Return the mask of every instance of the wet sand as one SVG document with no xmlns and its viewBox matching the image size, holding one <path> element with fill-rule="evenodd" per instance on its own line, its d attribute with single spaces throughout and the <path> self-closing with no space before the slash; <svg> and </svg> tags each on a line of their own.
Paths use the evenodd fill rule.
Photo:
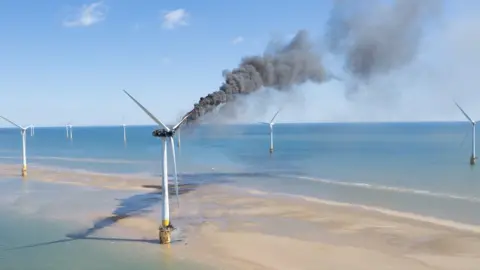
<svg viewBox="0 0 480 270">
<path fill-rule="evenodd" d="M 179 209 L 172 198 L 171 219 L 178 228 L 172 239 L 181 241 L 170 244 L 168 251 L 172 256 L 195 261 L 221 269 L 417 269 L 477 269 L 480 264 L 480 227 L 383 209 L 345 204 L 311 198 L 272 194 L 224 185 L 207 185 L 199 187 L 181 186 L 181 204 Z M 31 167 L 28 178 L 33 180 L 98 187 L 115 190 L 133 190 L 141 194 L 158 190 L 159 177 L 122 176 L 71 172 Z M 117 234 L 146 239 L 157 239 L 159 212 L 154 211 L 143 215 L 126 216 L 117 219 L 109 234 L 113 237 Z M 82 219 L 117 218 L 102 209 L 92 209 L 88 216 L 78 215 Z M 0 177 L 18 175 L 18 166 L 0 165 Z M 145 249 L 154 252 L 168 247 L 144 242 Z"/>
</svg>

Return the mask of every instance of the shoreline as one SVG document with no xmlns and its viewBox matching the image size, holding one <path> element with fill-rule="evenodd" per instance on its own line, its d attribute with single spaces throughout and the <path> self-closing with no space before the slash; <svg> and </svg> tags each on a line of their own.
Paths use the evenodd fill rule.
<svg viewBox="0 0 480 270">
<path fill-rule="evenodd" d="M 339 202 L 289 194 L 268 192 L 219 184 L 197 186 L 181 185 L 180 208 L 172 207 L 171 219 L 174 225 L 181 229 L 172 237 L 183 241 L 171 245 L 171 255 L 204 264 L 232 269 L 317 269 L 319 264 L 332 269 L 370 269 L 366 263 L 377 265 L 388 265 L 395 269 L 473 269 L 480 264 L 480 226 L 467 224 L 381 208 Z M 112 175 L 83 172 L 72 172 L 33 167 L 28 178 L 41 182 L 98 187 L 107 190 L 139 191 L 159 192 L 158 177 L 131 175 Z M 144 239 L 157 239 L 159 208 L 155 208 L 153 212 L 138 216 L 131 216 L 118 220 L 109 235 L 123 234 Z M 18 178 L 18 165 L 0 165 L 0 177 Z M 91 220 L 112 215 L 96 209 L 88 215 Z M 152 251 L 165 248 L 159 245 L 147 245 Z M 80 215 L 73 218 L 85 219 Z"/>
</svg>

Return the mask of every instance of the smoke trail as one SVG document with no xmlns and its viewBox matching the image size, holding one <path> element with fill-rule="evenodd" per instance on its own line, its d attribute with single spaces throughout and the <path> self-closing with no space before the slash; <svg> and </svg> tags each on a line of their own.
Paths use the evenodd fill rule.
<svg viewBox="0 0 480 270">
<path fill-rule="evenodd" d="M 405 66 L 414 60 L 418 52 L 424 29 L 430 20 L 436 17 L 439 13 L 442 1 L 436 0 L 394 0 L 392 4 L 379 0 L 360 1 L 356 0 L 336 0 L 327 25 L 326 37 L 327 47 L 331 52 L 345 57 L 344 67 L 356 80 L 367 82 L 375 76 L 384 75 L 394 70 Z"/>
<path fill-rule="evenodd" d="M 274 88 L 280 90 L 287 90 L 296 85 L 311 81 L 319 83 L 325 81 L 327 76 L 321 62 L 320 56 L 313 51 L 313 43 L 309 40 L 308 33 L 302 30 L 298 32 L 294 38 L 289 43 L 261 56 L 252 56 L 243 58 L 238 68 L 228 71 L 224 71 L 225 81 L 218 91 L 209 94 L 205 97 L 200 98 L 199 102 L 194 105 L 193 113 L 189 117 L 188 122 L 192 123 L 204 115 L 222 104 L 228 103 L 234 100 L 236 95 L 243 95 L 251 93 L 265 87 Z"/>
<path fill-rule="evenodd" d="M 345 83 L 348 92 L 356 92 L 364 88 L 358 83 L 368 83 L 377 76 L 385 75 L 409 64 L 416 58 L 425 28 L 439 13 L 443 1 L 437 0 L 393 0 L 389 1 L 381 0 L 336 0 L 327 25 L 325 40 L 329 51 L 341 57 L 344 62 L 344 68 L 351 76 L 350 80 Z M 203 116 L 223 104 L 231 104 L 237 95 L 245 95 L 266 87 L 282 90 L 310 81 L 320 83 L 335 77 L 326 74 L 319 55 L 313 51 L 313 44 L 308 38 L 307 31 L 299 31 L 291 42 L 270 53 L 266 53 L 262 56 L 253 56 L 242 59 L 239 67 L 231 71 L 224 72 L 225 81 L 219 90 L 201 98 L 194 108 L 188 122 L 194 122 Z M 226 106 L 220 113 L 235 113 L 232 107 Z"/>
</svg>

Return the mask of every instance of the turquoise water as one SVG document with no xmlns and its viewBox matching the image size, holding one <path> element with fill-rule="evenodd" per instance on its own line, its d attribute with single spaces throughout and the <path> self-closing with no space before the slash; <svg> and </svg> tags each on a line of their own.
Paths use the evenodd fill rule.
<svg viewBox="0 0 480 270">
<path fill-rule="evenodd" d="M 269 142 L 268 127 L 260 125 L 204 126 L 182 131 L 181 150 L 176 152 L 181 181 L 207 183 L 224 180 L 234 185 L 246 186 L 269 191 L 288 193 L 391 208 L 473 223 L 480 223 L 480 219 L 475 210 L 480 204 L 480 170 L 468 164 L 470 153 L 470 127 L 468 123 L 453 123 L 311 124 L 277 124 L 274 128 L 275 153 L 268 155 Z M 27 138 L 29 162 L 34 164 L 110 173 L 141 173 L 160 174 L 161 145 L 159 140 L 151 136 L 154 126 L 127 127 L 128 145 L 123 144 L 123 128 L 119 127 L 75 127 L 73 141 L 67 140 L 64 127 L 56 128 L 36 128 L 35 136 Z M 20 133 L 14 129 L 0 129 L 0 156 L 5 163 L 20 162 Z"/>
<path fill-rule="evenodd" d="M 470 126 L 465 123 L 394 123 L 388 124 L 277 124 L 274 131 L 275 152 L 270 156 L 268 127 L 256 125 L 220 126 L 204 126 L 182 132 L 181 148 L 176 150 L 181 182 L 194 183 L 223 183 L 271 192 L 292 194 L 374 206 L 416 213 L 480 225 L 480 216 L 477 209 L 480 205 L 480 170 L 468 164 L 470 153 Z M 137 242 L 111 238 L 102 234 L 104 228 L 113 225 L 104 221 L 98 229 L 90 229 L 91 240 L 67 238 L 72 234 L 92 226 L 93 220 L 87 215 L 93 208 L 103 213 L 129 211 L 158 211 L 158 195 L 147 195 L 134 192 L 108 191 L 93 188 L 51 184 L 13 179 L 0 181 L 0 269 L 153 269 L 201 269 L 183 262 L 168 260 L 167 257 L 137 252 L 156 239 L 142 239 Z M 109 173 L 127 173 L 160 174 L 161 143 L 150 135 L 154 128 L 148 127 L 127 127 L 128 143 L 123 145 L 123 127 L 75 127 L 73 141 L 67 140 L 64 128 L 36 128 L 35 137 L 27 136 L 27 150 L 30 169 L 41 166 Z M 21 138 L 17 129 L 0 129 L 0 162 L 21 165 Z M 84 223 L 75 220 L 58 220 L 55 215 L 68 216 L 69 207 L 74 208 L 77 217 L 85 213 Z"/>
<path fill-rule="evenodd" d="M 161 251 L 156 239 L 141 239 L 125 237 L 118 233 L 114 236 L 105 234 L 105 230 L 114 225 L 112 222 L 98 221 L 93 221 L 91 215 L 92 209 L 108 214 L 110 209 L 114 209 L 113 213 L 125 212 L 133 215 L 135 211 L 146 210 L 147 206 L 141 204 L 137 195 L 130 192 L 108 192 L 96 189 L 12 179 L 0 181 L 0 254 L 0 269 L 17 270 L 33 269 L 37 270 L 84 269 L 113 269 L 117 270 L 138 269 L 205 269 L 200 266 L 178 260 Z M 116 198 L 130 198 L 129 201 L 122 200 L 118 204 Z M 86 237 L 71 237 L 79 234 L 81 231 Z M 84 218 L 79 220 L 84 213 Z"/>
</svg>

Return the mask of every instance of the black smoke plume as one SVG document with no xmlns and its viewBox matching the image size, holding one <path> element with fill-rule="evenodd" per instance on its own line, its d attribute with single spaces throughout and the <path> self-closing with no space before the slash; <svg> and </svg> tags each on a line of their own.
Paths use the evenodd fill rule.
<svg viewBox="0 0 480 270">
<path fill-rule="evenodd" d="M 357 92 L 360 84 L 365 85 L 378 76 L 385 75 L 397 69 L 404 67 L 413 61 L 417 56 L 425 28 L 439 16 L 443 2 L 438 0 L 335 0 L 326 28 L 325 39 L 328 51 L 340 57 L 343 62 L 344 70 L 349 74 L 345 84 L 347 92 Z M 270 53 L 266 53 L 262 56 L 245 57 L 237 68 L 231 71 L 224 72 L 225 81 L 219 90 L 199 99 L 187 121 L 193 123 L 222 104 L 229 103 L 233 101 L 237 95 L 245 95 L 266 87 L 282 90 L 290 89 L 294 86 L 310 81 L 320 83 L 336 77 L 326 74 L 319 55 L 314 52 L 312 43 L 309 39 L 306 31 L 299 31 L 290 43 Z"/>
<path fill-rule="evenodd" d="M 223 73 L 225 81 L 218 90 L 203 97 L 196 103 L 187 123 L 192 123 L 198 120 L 204 115 L 222 104 L 233 101 L 237 95 L 245 95 L 256 91 L 264 87 L 273 88 L 279 90 L 287 90 L 294 86 L 310 81 L 318 83 L 325 81 L 327 77 L 319 55 L 314 52 L 313 44 L 310 40 L 307 32 L 302 30 L 298 32 L 294 38 L 287 44 L 264 54 L 263 56 L 251 56 L 243 58 L 238 68 Z"/>
<path fill-rule="evenodd" d="M 389 3 L 383 0 L 336 0 L 328 22 L 325 40 L 329 51 L 344 57 L 344 69 L 356 80 L 363 82 L 368 82 L 375 76 L 387 74 L 396 69 L 402 68 L 414 60 L 417 55 L 425 27 L 437 17 L 441 9 L 442 0 L 394 0 Z"/>
</svg>

